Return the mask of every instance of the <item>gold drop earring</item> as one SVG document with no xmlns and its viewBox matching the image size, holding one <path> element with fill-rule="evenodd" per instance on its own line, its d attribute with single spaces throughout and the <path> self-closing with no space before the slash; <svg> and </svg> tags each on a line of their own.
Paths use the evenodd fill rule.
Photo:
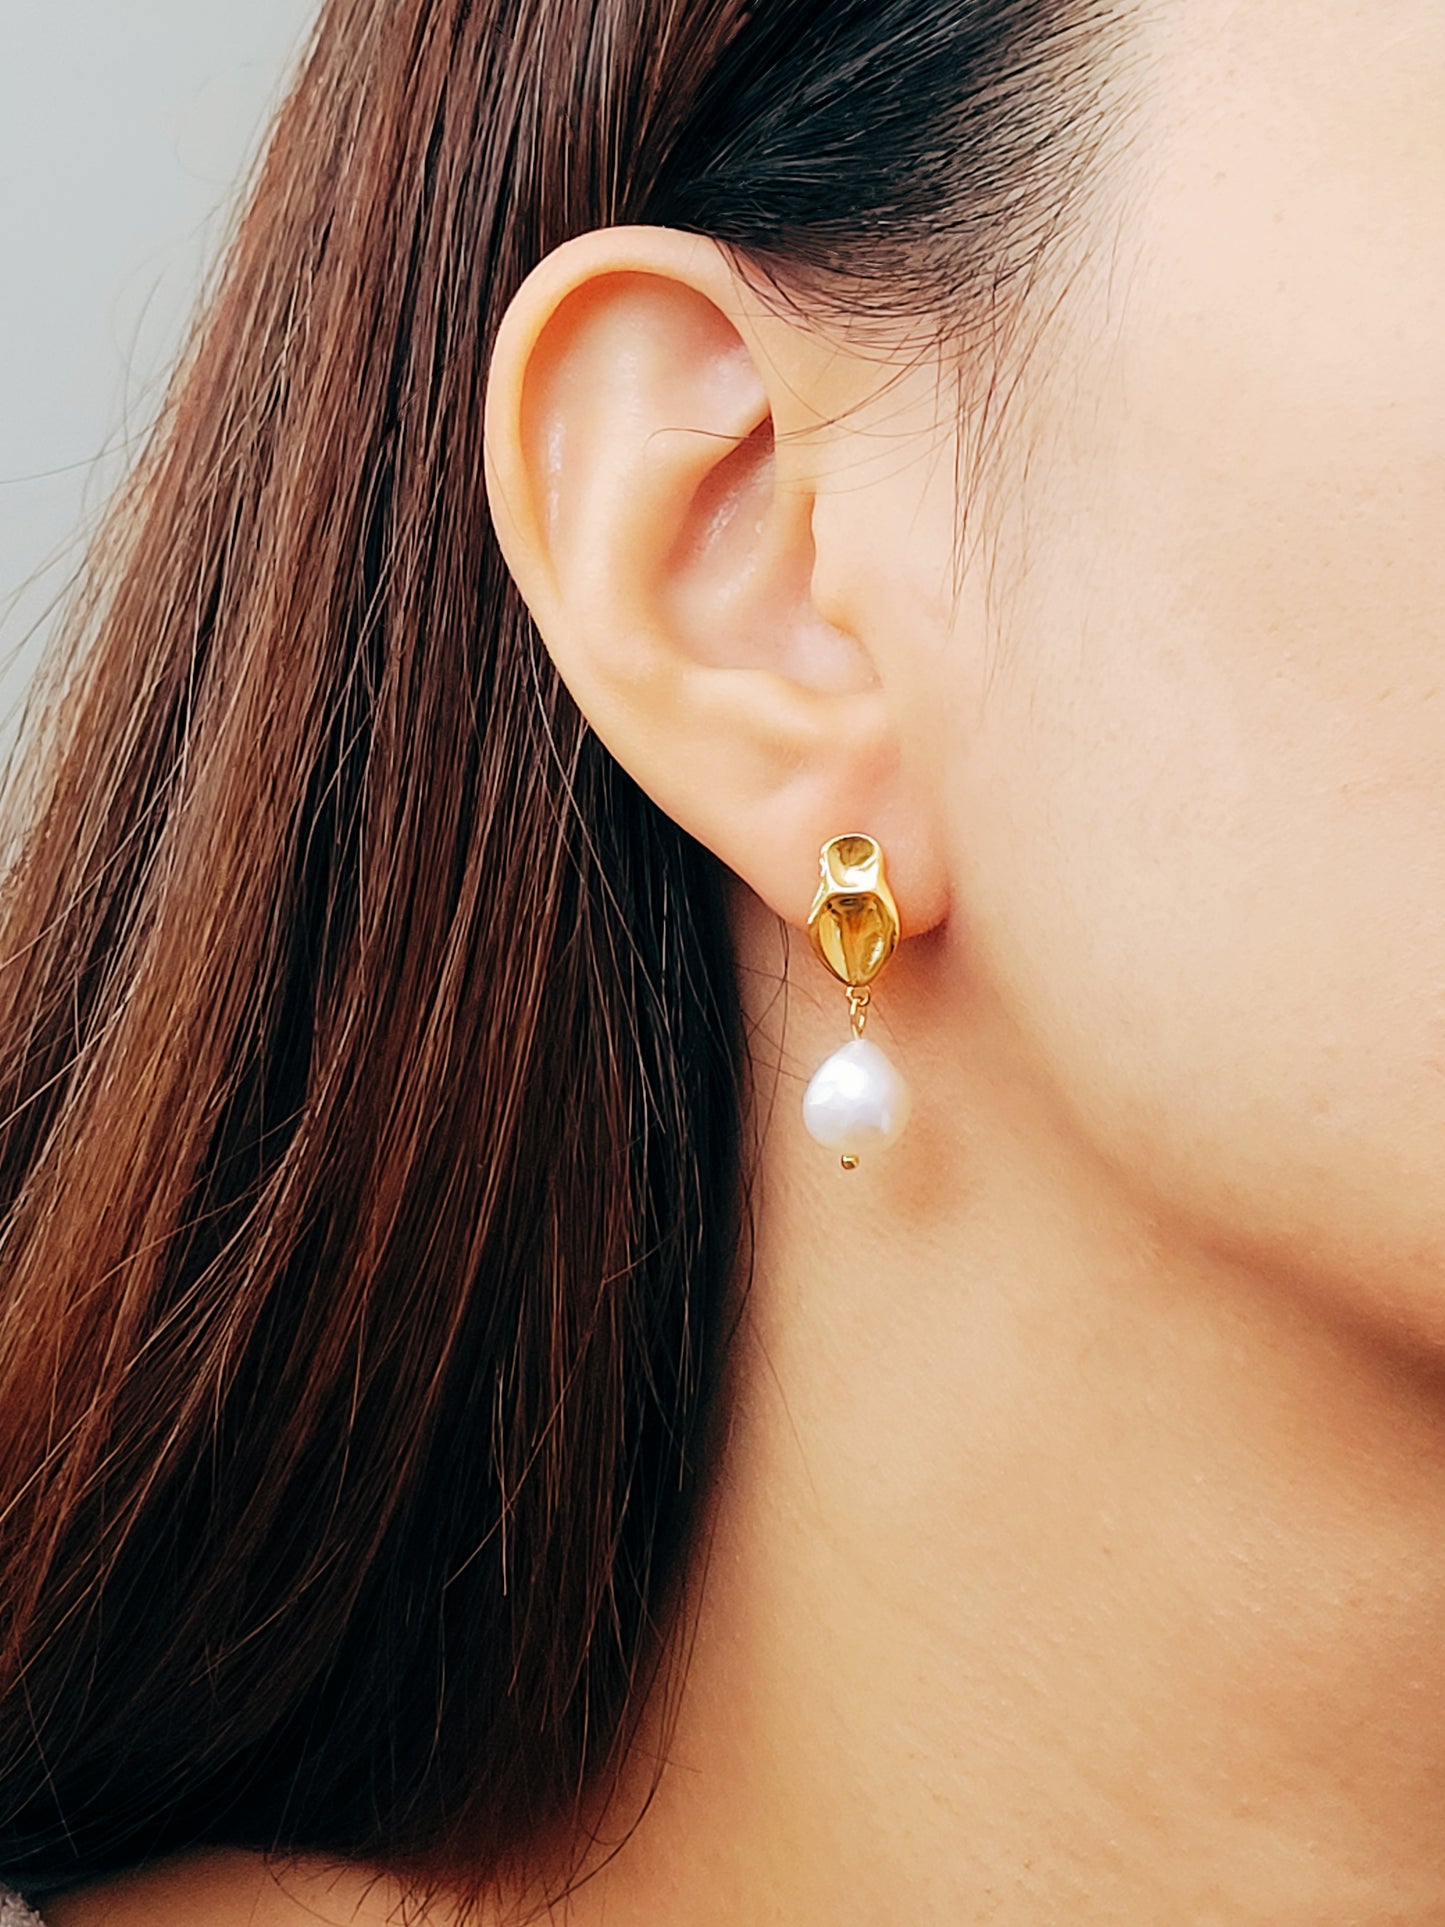
<svg viewBox="0 0 1445 1927">
<path fill-rule="evenodd" d="M 858 832 L 831 838 L 820 851 L 821 880 L 808 916 L 808 931 L 817 955 L 847 990 L 853 1037 L 818 1067 L 802 1100 L 805 1126 L 818 1143 L 839 1151 L 844 1170 L 857 1169 L 860 1151 L 891 1142 L 902 1132 L 911 1105 L 908 1087 L 886 1054 L 864 1035 L 872 985 L 891 957 L 902 932 L 897 907 L 885 876 L 882 849 L 875 839 Z"/>
</svg>

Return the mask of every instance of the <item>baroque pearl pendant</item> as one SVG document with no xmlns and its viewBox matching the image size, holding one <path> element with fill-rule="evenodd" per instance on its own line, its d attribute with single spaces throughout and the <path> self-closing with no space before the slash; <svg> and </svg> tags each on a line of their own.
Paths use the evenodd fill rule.
<svg viewBox="0 0 1445 1927">
<path fill-rule="evenodd" d="M 805 1126 L 816 1141 L 854 1161 L 860 1152 L 892 1142 L 901 1133 L 910 1112 L 910 1095 L 907 1085 L 887 1055 L 872 1041 L 856 1036 L 826 1059 L 811 1079 L 802 1102 Z"/>
</svg>

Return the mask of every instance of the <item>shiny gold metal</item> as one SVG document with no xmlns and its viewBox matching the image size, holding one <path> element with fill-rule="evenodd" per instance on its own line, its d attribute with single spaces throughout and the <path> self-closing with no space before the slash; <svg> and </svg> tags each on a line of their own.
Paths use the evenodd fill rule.
<svg viewBox="0 0 1445 1927">
<path fill-rule="evenodd" d="M 849 833 L 830 839 L 820 850 L 821 880 L 806 922 L 815 952 L 833 975 L 846 986 L 853 1036 L 863 1037 L 870 999 L 870 987 L 894 953 L 901 931 L 898 909 L 886 879 L 882 849 L 875 839 L 863 833 Z M 840 1160 L 843 1170 L 858 1169 L 857 1155 L 843 1153 Z"/>
<path fill-rule="evenodd" d="M 847 986 L 857 1032 L 861 1034 L 858 1010 L 867 1008 L 867 987 L 879 974 L 895 950 L 901 932 L 898 909 L 886 879 L 882 849 L 873 837 L 851 832 L 828 840 L 820 851 L 821 880 L 807 920 L 814 950 L 836 978 Z"/>
</svg>

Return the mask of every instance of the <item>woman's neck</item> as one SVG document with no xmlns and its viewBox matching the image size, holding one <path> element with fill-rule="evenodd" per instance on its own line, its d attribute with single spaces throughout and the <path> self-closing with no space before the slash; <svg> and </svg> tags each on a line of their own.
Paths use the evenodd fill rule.
<svg viewBox="0 0 1445 1927">
<path fill-rule="evenodd" d="M 873 1168 L 846 1175 L 802 1133 L 795 1100 L 842 1025 L 826 993 L 816 1006 L 793 988 L 784 1055 L 775 986 L 759 973 L 750 999 L 758 1059 L 781 1069 L 760 1178 L 757 1261 L 697 1632 L 667 1771 L 632 1840 L 568 1915 L 583 1927 L 720 1927 L 743 1920 L 811 1927 L 877 1927 L 877 1922 L 1227 1921 L 1236 1926 L 1445 1919 L 1445 1391 L 1429 1364 L 1328 1319 L 1306 1281 L 1247 1271 L 1147 1214 L 1038 1101 L 1000 1026 L 971 1011 L 967 1052 L 953 1052 L 942 1016 L 883 1041 L 918 1085 L 910 1133 Z"/>
</svg>

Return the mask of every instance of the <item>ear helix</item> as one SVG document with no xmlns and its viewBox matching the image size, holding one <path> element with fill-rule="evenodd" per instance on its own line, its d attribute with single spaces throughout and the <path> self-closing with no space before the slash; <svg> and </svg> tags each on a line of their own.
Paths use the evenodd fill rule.
<svg viewBox="0 0 1445 1927">
<path fill-rule="evenodd" d="M 908 1087 L 886 1054 L 864 1035 L 872 985 L 891 957 L 902 932 L 897 907 L 886 879 L 882 849 L 875 839 L 859 832 L 831 838 L 820 851 L 821 880 L 808 917 L 808 931 L 817 955 L 847 991 L 853 1037 L 822 1064 L 811 1079 L 802 1103 L 805 1126 L 817 1142 L 840 1152 L 843 1170 L 856 1170 L 861 1152 L 893 1141 L 901 1133 L 911 1108 Z"/>
</svg>

